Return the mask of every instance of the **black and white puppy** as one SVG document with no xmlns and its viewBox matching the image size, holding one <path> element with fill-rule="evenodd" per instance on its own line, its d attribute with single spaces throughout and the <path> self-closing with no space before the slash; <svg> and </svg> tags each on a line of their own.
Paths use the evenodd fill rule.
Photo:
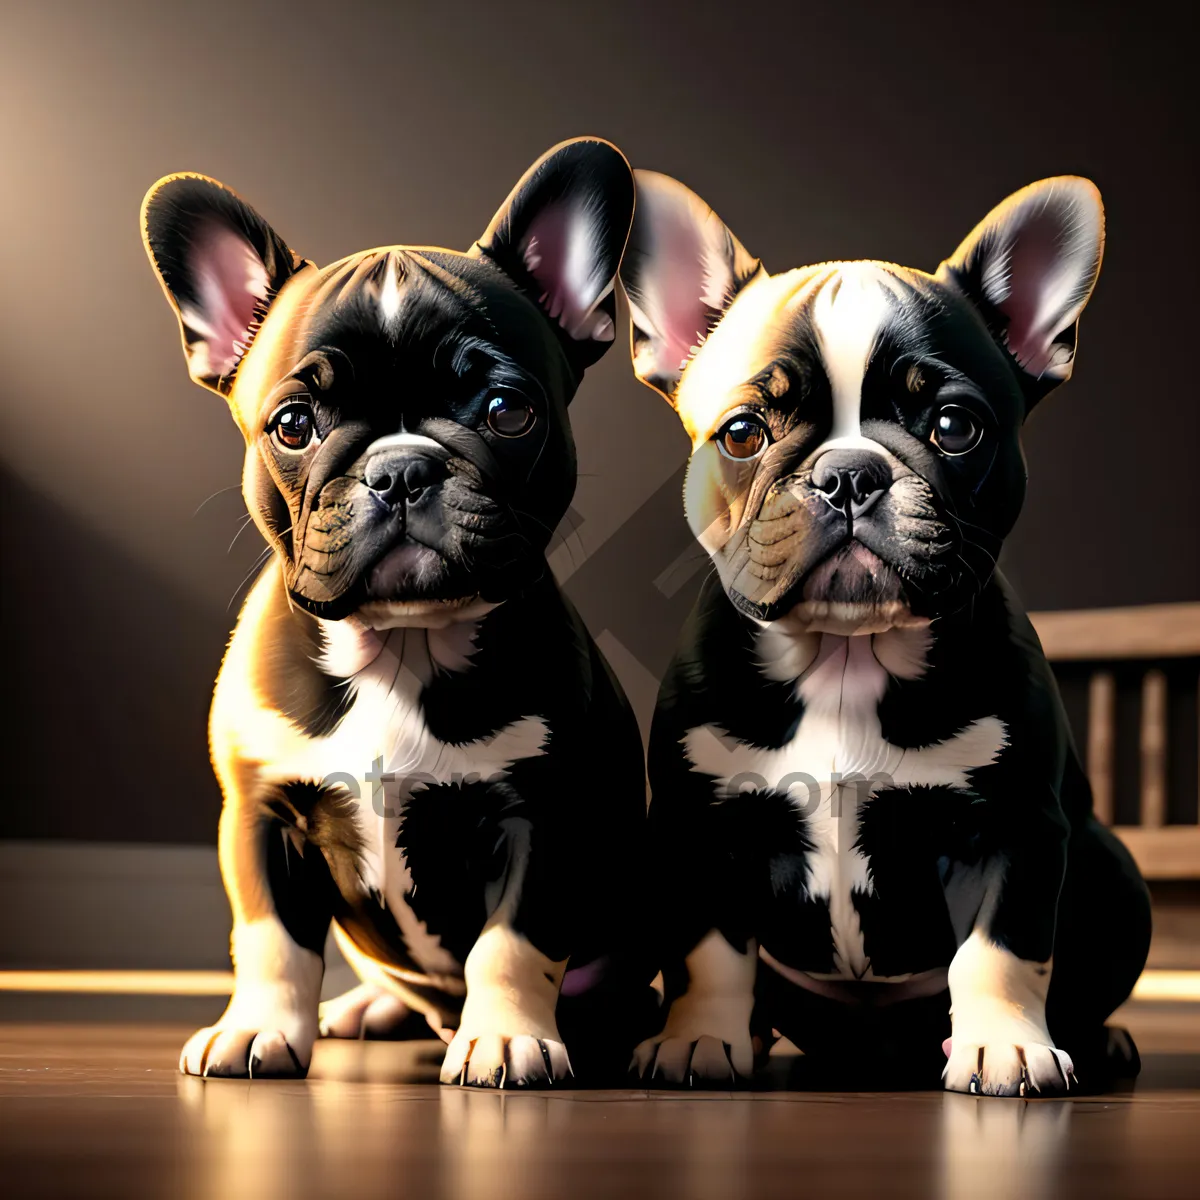
<svg viewBox="0 0 1200 1200">
<path fill-rule="evenodd" d="M 234 917 L 235 992 L 222 1018 L 186 1042 L 180 1068 L 191 1075 L 303 1075 L 311 1061 L 329 923 L 365 984 L 326 1009 L 326 1032 L 344 1037 L 381 1032 L 415 1008 L 449 1041 L 441 1078 L 486 1087 L 561 1081 L 595 1043 L 587 1015 L 603 1014 L 599 1040 L 615 1037 L 627 974 L 627 890 L 611 886 L 613 853 L 635 853 L 645 822 L 644 762 L 636 723 L 614 676 L 548 572 L 544 551 L 574 492 L 577 462 L 566 410 L 584 372 L 614 340 L 615 280 L 635 204 L 632 170 L 611 144 L 582 138 L 556 147 L 531 167 L 468 253 L 396 245 L 355 254 L 322 269 L 298 257 L 259 215 L 221 184 L 198 175 L 170 175 L 151 188 L 142 210 L 145 245 L 180 324 L 191 378 L 225 397 L 246 442 L 243 488 L 247 508 L 274 553 L 246 600 L 217 681 L 210 728 L 212 758 L 224 795 L 219 858 Z"/>
<path fill-rule="evenodd" d="M 773 1029 L 837 1065 L 879 1060 L 941 1069 L 942 1038 L 952 1033 L 943 1074 L 947 1089 L 998 1094 L 1065 1092 L 1077 1060 L 1109 1049 L 1103 1021 L 1128 995 L 1145 961 L 1149 936 L 1148 894 L 1127 852 L 1091 815 L 1091 800 L 1050 671 L 1031 625 L 994 565 L 1026 490 L 1019 429 L 1034 404 L 1072 372 L 1078 320 L 1100 269 L 1104 216 L 1096 188 L 1083 178 L 1048 179 L 1018 192 L 993 211 L 934 275 L 880 262 L 828 263 L 771 276 L 699 198 L 670 177 L 637 171 L 639 201 L 622 275 L 632 311 L 635 372 L 672 402 L 693 444 L 684 500 L 690 526 L 714 563 L 661 691 L 650 742 L 651 830 L 669 1011 L 663 1031 L 636 1051 L 640 1072 L 676 1082 L 746 1076 Z"/>
</svg>

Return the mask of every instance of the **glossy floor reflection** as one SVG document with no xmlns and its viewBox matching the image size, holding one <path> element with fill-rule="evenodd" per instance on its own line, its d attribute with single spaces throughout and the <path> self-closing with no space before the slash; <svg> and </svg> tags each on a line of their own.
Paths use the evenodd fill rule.
<svg viewBox="0 0 1200 1200">
<path fill-rule="evenodd" d="M 1145 1050 L 1146 1071 L 1134 1090 L 1117 1095 L 1057 1102 L 981 1099 L 921 1092 L 836 1094 L 781 1090 L 687 1095 L 642 1090 L 499 1094 L 438 1087 L 436 1044 L 322 1043 L 306 1083 L 202 1081 L 177 1076 L 174 1061 L 186 1030 L 156 1025 L 0 1025 L 0 1194 L 15 1197 L 289 1198 L 322 1196 L 452 1198 L 680 1197 L 684 1200 L 735 1200 L 754 1197 L 897 1195 L 1035 1200 L 1069 1194 L 1103 1197 L 1193 1197 L 1200 1191 L 1200 1010 L 1146 1011 L 1129 1020 Z M 779 1063 L 774 1082 L 787 1079 L 786 1063 Z"/>
</svg>

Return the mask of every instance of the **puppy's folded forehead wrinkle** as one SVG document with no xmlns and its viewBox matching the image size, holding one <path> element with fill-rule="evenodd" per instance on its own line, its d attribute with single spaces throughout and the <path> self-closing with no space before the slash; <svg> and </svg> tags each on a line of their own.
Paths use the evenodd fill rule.
<svg viewBox="0 0 1200 1200">
<path fill-rule="evenodd" d="M 339 261 L 322 272 L 309 306 L 313 322 L 322 324 L 322 333 L 328 337 L 339 327 L 371 335 L 383 334 L 391 341 L 401 336 L 410 343 L 427 336 L 432 328 L 461 321 L 469 310 L 476 324 L 487 319 L 480 311 L 472 287 L 439 268 L 420 255 L 402 246 L 368 251 Z"/>
<path fill-rule="evenodd" d="M 357 302 L 374 305 L 386 321 L 394 318 L 399 309 L 401 290 L 409 273 L 400 250 L 385 250 L 369 251 L 348 261 L 350 268 L 337 297 L 336 304 Z"/>
<path fill-rule="evenodd" d="M 482 293 L 472 282 L 450 270 L 426 255 L 410 251 L 407 256 L 431 283 L 440 284 L 453 300 L 460 311 L 469 310 L 473 316 L 483 320 L 492 332 L 496 332 L 488 314 Z"/>
<path fill-rule="evenodd" d="M 523 374 L 517 364 L 496 345 L 479 336 L 453 331 L 440 344 L 449 348 L 448 367 L 458 376 L 487 372 L 498 379 L 517 385 L 523 378 Z"/>
</svg>

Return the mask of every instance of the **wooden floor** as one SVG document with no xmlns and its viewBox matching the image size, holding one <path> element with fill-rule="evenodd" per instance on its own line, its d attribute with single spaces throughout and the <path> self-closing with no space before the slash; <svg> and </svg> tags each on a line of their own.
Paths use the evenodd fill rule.
<svg viewBox="0 0 1200 1200">
<path fill-rule="evenodd" d="M 437 1044 L 320 1043 L 306 1082 L 201 1081 L 178 1076 L 175 1059 L 187 1029 L 157 1024 L 0 1024 L 0 1197 L 161 1197 L 275 1200 L 296 1197 L 528 1198 L 655 1197 L 688 1200 L 891 1195 L 1033 1199 L 1063 1196 L 1156 1198 L 1200 1196 L 1200 1005 L 1172 1009 L 1132 1006 L 1122 1015 L 1144 1051 L 1144 1075 L 1129 1092 L 1060 1102 L 983 1099 L 936 1093 L 820 1093 L 780 1090 L 787 1064 L 777 1059 L 763 1091 L 685 1095 L 643 1090 L 541 1094 L 489 1093 L 436 1086 Z"/>
</svg>

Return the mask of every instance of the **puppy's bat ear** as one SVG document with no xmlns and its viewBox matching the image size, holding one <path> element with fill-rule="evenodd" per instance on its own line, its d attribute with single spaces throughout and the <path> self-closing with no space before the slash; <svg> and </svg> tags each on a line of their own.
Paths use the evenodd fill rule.
<svg viewBox="0 0 1200 1200">
<path fill-rule="evenodd" d="M 577 376 L 601 357 L 614 341 L 616 309 L 615 282 L 634 212 L 633 172 L 621 152 L 608 142 L 594 138 L 578 138 L 557 145 L 533 164 L 514 188 L 470 253 L 492 261 L 534 300 L 552 322 Z"/>
<path fill-rule="evenodd" d="M 1088 179 L 1066 176 L 1041 180 L 1013 194 L 991 212 L 939 268 L 938 278 L 956 285 L 976 305 L 994 336 L 1009 354 L 1018 369 L 1028 408 L 1071 375 L 1076 348 L 1078 321 L 1094 287 L 1100 269 L 1104 244 L 1104 213 L 1099 191 Z"/>
<path fill-rule="evenodd" d="M 142 234 L 147 253 L 180 324 L 189 372 L 194 381 L 227 397 L 237 367 L 279 289 L 304 263 L 251 207 L 219 182 L 197 174 L 175 174 L 158 181 L 147 194 L 142 207 Z"/>
<path fill-rule="evenodd" d="M 687 360 L 719 320 L 739 290 L 764 268 L 759 260 L 751 256 L 711 208 L 691 190 L 669 176 L 640 169 L 635 172 L 638 194 L 634 224 L 620 273 L 628 299 L 632 322 L 632 356 L 636 376 L 671 400 Z"/>
</svg>

